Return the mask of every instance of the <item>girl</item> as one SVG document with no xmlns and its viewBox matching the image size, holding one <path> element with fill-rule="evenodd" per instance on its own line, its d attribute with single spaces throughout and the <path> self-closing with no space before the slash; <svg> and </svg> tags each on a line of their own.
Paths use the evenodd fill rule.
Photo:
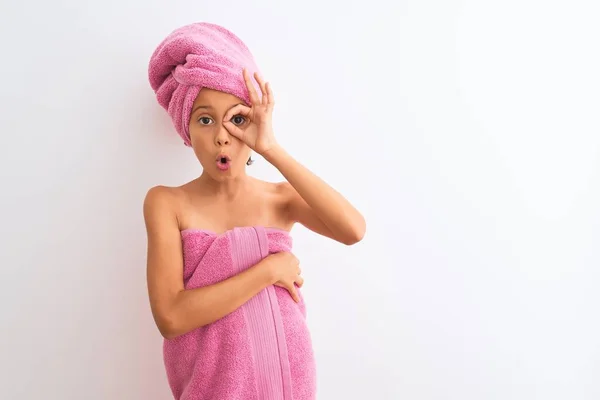
<svg viewBox="0 0 600 400">
<path fill-rule="evenodd" d="M 181 138 L 194 152 L 202 167 L 202 175 L 178 187 L 155 186 L 148 191 L 143 206 L 148 241 L 147 278 L 150 303 L 155 322 L 164 338 L 164 361 L 171 390 L 176 399 L 253 400 L 306 400 L 315 398 L 316 388 L 314 357 L 305 318 L 305 306 L 299 289 L 304 284 L 298 260 L 291 252 L 292 241 L 289 232 L 295 223 L 300 223 L 312 231 L 347 245 L 359 242 L 365 233 L 365 219 L 347 200 L 297 161 L 278 144 L 272 128 L 271 118 L 275 101 L 270 85 L 261 78 L 250 52 L 241 40 L 223 27 L 206 23 L 196 23 L 174 30 L 157 48 L 150 59 L 149 80 L 160 104 L 168 111 Z M 280 171 L 286 180 L 279 183 L 264 182 L 247 175 L 246 167 L 252 163 L 251 151 L 256 152 Z"/>
</svg>

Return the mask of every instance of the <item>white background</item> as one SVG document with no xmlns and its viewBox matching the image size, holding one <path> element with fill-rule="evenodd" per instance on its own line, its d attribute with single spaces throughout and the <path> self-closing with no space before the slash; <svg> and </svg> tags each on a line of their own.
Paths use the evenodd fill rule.
<svg viewBox="0 0 600 400">
<path fill-rule="evenodd" d="M 145 276 L 146 239 L 141 209 L 146 190 L 155 184 L 178 185 L 200 174 L 199 164 L 177 136 L 165 112 L 158 106 L 147 80 L 147 62 L 156 45 L 174 28 L 195 21 L 217 22 L 236 32 L 251 48 L 276 95 L 275 129 L 280 141 L 290 153 L 348 197 L 365 214 L 369 227 L 364 241 L 350 248 L 316 236 L 301 227 L 294 228 L 295 249 L 304 269 L 310 326 L 317 356 L 320 400 L 359 399 L 461 400 L 504 399 L 600 399 L 599 245 L 600 235 L 600 78 L 598 4 L 592 1 L 325 1 L 318 2 L 109 0 L 97 2 L 39 0 L 0 3 L 0 163 L 2 178 L 0 241 L 0 399 L 169 399 L 170 395 L 162 362 L 161 339 L 149 312 Z M 268 180 L 280 180 L 278 172 L 259 157 L 250 174 Z"/>
</svg>

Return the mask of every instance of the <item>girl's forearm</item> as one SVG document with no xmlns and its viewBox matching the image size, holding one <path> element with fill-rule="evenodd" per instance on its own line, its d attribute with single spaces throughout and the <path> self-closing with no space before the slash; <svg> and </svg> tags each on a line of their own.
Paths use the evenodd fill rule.
<svg viewBox="0 0 600 400">
<path fill-rule="evenodd" d="M 262 156 L 277 168 L 303 199 L 310 206 L 321 221 L 330 229 L 333 234 L 344 242 L 352 243 L 361 240 L 366 230 L 366 224 L 364 218 L 359 211 L 355 208 L 338 192 L 292 157 L 281 146 L 275 146 Z"/>
</svg>

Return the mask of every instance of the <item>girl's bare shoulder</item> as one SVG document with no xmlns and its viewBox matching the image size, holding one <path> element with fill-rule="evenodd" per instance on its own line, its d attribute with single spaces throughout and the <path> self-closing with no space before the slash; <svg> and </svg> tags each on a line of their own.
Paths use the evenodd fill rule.
<svg viewBox="0 0 600 400">
<path fill-rule="evenodd" d="M 157 185 L 150 188 L 147 192 L 144 199 L 143 206 L 145 214 L 154 214 L 158 213 L 163 214 L 170 214 L 176 216 L 183 205 L 190 196 L 190 190 L 189 183 L 185 184 L 180 186 L 175 186 Z"/>
<path fill-rule="evenodd" d="M 147 192 L 144 201 L 145 202 L 175 203 L 181 200 L 182 197 L 185 197 L 186 190 L 184 185 L 175 187 L 175 186 L 157 185 L 150 188 Z"/>
</svg>

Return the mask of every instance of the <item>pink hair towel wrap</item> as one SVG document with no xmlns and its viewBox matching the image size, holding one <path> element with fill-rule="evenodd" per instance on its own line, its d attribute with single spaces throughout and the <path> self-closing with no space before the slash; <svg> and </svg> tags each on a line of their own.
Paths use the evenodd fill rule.
<svg viewBox="0 0 600 400">
<path fill-rule="evenodd" d="M 251 76 L 259 71 L 252 55 L 247 47 L 235 34 L 220 26 L 209 23 L 201 22 L 183 26 L 173 31 L 160 43 L 151 56 L 148 69 L 149 81 L 159 103 L 169 114 L 177 132 L 182 138 L 186 146 L 190 146 L 189 121 L 193 103 L 202 88 L 208 88 L 235 95 L 249 105 L 250 101 L 242 72 L 243 68 L 247 69 Z M 258 85 L 253 81 L 254 86 L 258 89 Z"/>
</svg>

